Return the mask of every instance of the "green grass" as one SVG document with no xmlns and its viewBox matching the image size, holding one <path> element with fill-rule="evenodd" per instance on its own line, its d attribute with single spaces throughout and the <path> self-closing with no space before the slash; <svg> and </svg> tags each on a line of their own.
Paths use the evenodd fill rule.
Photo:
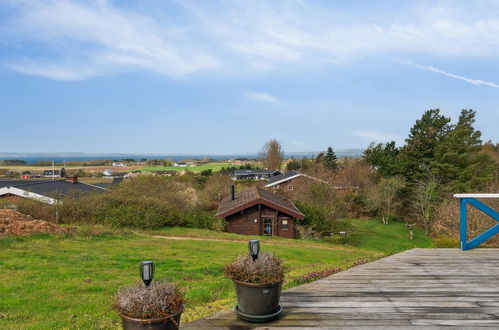
<svg viewBox="0 0 499 330">
<path fill-rule="evenodd" d="M 391 254 L 418 247 L 423 248 L 427 248 L 432 247 L 432 240 L 425 235 L 424 231 L 418 229 L 414 229 L 414 240 L 409 240 L 409 232 L 405 222 L 399 222 L 393 221 L 386 225 L 382 224 L 381 220 L 375 219 L 349 219 L 356 230 L 354 245 L 360 248 L 370 250 L 380 251 L 386 254 Z"/>
<path fill-rule="evenodd" d="M 247 249 L 246 240 L 249 236 L 221 233 L 198 229 L 170 228 L 146 232 L 123 229 L 82 228 L 74 235 L 41 235 L 26 237 L 0 239 L 0 329 L 26 328 L 31 329 L 75 328 L 119 328 L 119 319 L 111 307 L 116 289 L 138 280 L 138 266 L 141 260 L 154 260 L 156 264 L 156 278 L 165 278 L 175 281 L 186 292 L 186 310 L 182 318 L 183 322 L 206 316 L 234 306 L 235 298 L 231 281 L 222 275 L 222 266 Z M 417 246 L 426 246 L 431 243 L 429 239 L 416 236 L 415 241 L 408 241 L 406 228 L 400 223 L 382 224 L 375 220 L 351 220 L 364 238 L 354 246 L 334 245 L 322 242 L 283 239 L 270 237 L 261 237 L 263 250 L 277 253 L 287 265 L 285 288 L 297 285 L 301 278 L 312 272 L 340 267 L 348 268 L 361 258 L 378 258 L 389 253 Z M 221 241 L 191 240 L 172 240 L 152 237 L 152 235 L 216 238 Z"/>
<path fill-rule="evenodd" d="M 216 172 L 220 171 L 222 167 L 228 167 L 232 166 L 231 164 L 227 163 L 208 163 L 206 164 L 202 164 L 197 166 L 189 167 L 162 166 L 152 167 L 145 167 L 137 170 L 144 172 L 153 171 L 159 171 L 170 170 L 181 171 L 186 169 L 189 171 L 196 173 L 206 170 L 210 169 L 214 172 Z"/>
</svg>

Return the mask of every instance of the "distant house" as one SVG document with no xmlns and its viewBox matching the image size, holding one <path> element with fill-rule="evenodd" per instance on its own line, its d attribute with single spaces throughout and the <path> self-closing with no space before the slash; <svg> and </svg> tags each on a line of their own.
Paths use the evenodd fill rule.
<svg viewBox="0 0 499 330">
<path fill-rule="evenodd" d="M 77 177 L 69 177 L 65 180 L 6 180 L 0 179 L 0 198 L 6 198 L 10 199 L 25 198 L 36 200 L 40 202 L 52 205 L 57 203 L 58 199 L 70 193 L 93 192 L 100 192 L 109 191 L 108 189 L 85 183 L 79 182 Z"/>
<path fill-rule="evenodd" d="M 42 173 L 42 177 L 49 178 L 56 177 L 60 177 L 61 175 L 61 174 L 60 170 L 44 170 Z"/>
<path fill-rule="evenodd" d="M 111 178 L 121 178 L 125 177 L 128 173 L 129 172 L 115 172 L 111 169 L 107 169 L 103 171 L 103 175 L 106 177 Z"/>
<path fill-rule="evenodd" d="M 188 165 L 188 163 L 184 162 L 175 162 L 173 165 L 176 167 L 187 167 Z"/>
<path fill-rule="evenodd" d="M 232 175 L 231 178 L 234 180 L 266 180 L 270 179 L 270 178 L 278 175 L 282 173 L 281 172 L 276 170 L 235 170 Z"/>
<path fill-rule="evenodd" d="M 298 178 L 302 176 L 303 174 L 297 171 L 289 171 L 273 177 L 269 179 L 269 182 L 264 186 L 268 188 L 271 187 L 275 189 L 279 189 L 281 186 L 285 186 L 287 191 L 292 191 L 294 188 L 293 181 Z"/>
<path fill-rule="evenodd" d="M 112 176 L 114 172 L 112 169 L 106 169 L 103 171 L 103 175 L 106 176 Z"/>
<path fill-rule="evenodd" d="M 312 176 L 296 171 L 289 171 L 270 178 L 264 187 L 271 188 L 275 191 L 280 190 L 289 192 L 294 190 L 297 184 L 299 184 L 300 180 L 308 179 L 309 180 L 313 180 L 317 182 L 323 183 L 328 185 L 330 189 L 341 190 L 351 190 L 358 189 L 358 186 L 338 186 L 330 185 L 329 182 Z"/>
<path fill-rule="evenodd" d="M 266 189 L 271 187 L 275 190 L 277 189 L 281 189 L 289 191 L 293 191 L 296 184 L 299 178 L 304 178 L 314 180 L 318 182 L 326 183 L 327 184 L 328 182 L 306 174 L 296 171 L 292 170 L 270 178 L 269 182 L 265 185 Z"/>
<path fill-rule="evenodd" d="M 112 166 L 119 167 L 124 167 L 128 165 L 124 162 L 114 162 L 113 161 Z"/>
<path fill-rule="evenodd" d="M 235 194 L 233 186 L 230 196 L 222 200 L 218 209 L 216 216 L 224 218 L 227 222 L 227 228 L 228 232 L 248 235 L 257 235 L 278 236 L 288 238 L 295 238 L 296 234 L 295 223 L 296 219 L 304 219 L 304 215 L 300 211 L 291 201 L 276 194 L 261 188 L 252 187 Z"/>
</svg>

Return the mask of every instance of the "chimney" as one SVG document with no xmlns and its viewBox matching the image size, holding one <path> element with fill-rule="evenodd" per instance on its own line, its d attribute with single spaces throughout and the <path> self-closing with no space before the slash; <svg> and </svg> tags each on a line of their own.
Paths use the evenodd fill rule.
<svg viewBox="0 0 499 330">
<path fill-rule="evenodd" d="M 78 183 L 78 177 L 75 175 L 71 176 L 68 176 L 66 179 L 66 181 L 76 183 Z"/>
<path fill-rule="evenodd" d="M 231 185 L 231 201 L 234 201 L 235 199 L 235 186 L 233 185 Z"/>
</svg>

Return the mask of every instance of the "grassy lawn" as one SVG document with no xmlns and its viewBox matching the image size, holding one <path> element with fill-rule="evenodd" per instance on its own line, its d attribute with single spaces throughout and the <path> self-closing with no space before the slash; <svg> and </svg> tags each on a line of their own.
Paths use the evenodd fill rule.
<svg viewBox="0 0 499 330">
<path fill-rule="evenodd" d="M 141 169 L 138 170 L 143 172 L 152 171 L 157 171 L 170 170 L 181 171 L 186 169 L 192 172 L 196 173 L 201 172 L 201 171 L 210 169 L 214 172 L 216 172 L 220 171 L 222 167 L 228 167 L 232 166 L 231 164 L 227 163 L 208 163 L 206 164 L 202 164 L 197 166 L 189 167 L 161 166 L 153 167 L 155 166 L 139 168 Z"/>
<path fill-rule="evenodd" d="M 81 229 L 75 235 L 55 236 L 44 235 L 28 237 L 0 239 L 0 329 L 21 328 L 42 329 L 65 328 L 117 328 L 120 321 L 111 308 L 114 294 L 119 287 L 138 280 L 138 267 L 141 260 L 154 260 L 156 264 L 156 278 L 168 278 L 178 283 L 185 291 L 187 301 L 183 322 L 206 316 L 231 307 L 236 303 L 231 281 L 223 277 L 222 266 L 247 249 L 245 236 L 195 229 L 169 228 L 160 230 L 145 232 L 116 229 L 101 234 Z M 359 235 L 365 238 L 354 246 L 333 245 L 321 242 L 261 237 L 263 250 L 275 252 L 283 258 L 288 267 L 285 288 L 297 285 L 311 272 L 351 266 L 360 259 L 377 258 L 392 252 L 418 246 L 429 246 L 431 241 L 416 234 L 416 239 L 411 242 L 407 239 L 407 230 L 401 223 L 393 223 L 385 226 L 375 220 L 352 220 L 359 229 Z M 215 238 L 221 241 L 193 240 L 175 240 L 151 237 L 152 235 Z"/>
</svg>

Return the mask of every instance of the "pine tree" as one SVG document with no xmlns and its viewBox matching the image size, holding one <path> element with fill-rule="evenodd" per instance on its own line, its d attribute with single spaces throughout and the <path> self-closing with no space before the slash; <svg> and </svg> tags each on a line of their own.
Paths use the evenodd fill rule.
<svg viewBox="0 0 499 330">
<path fill-rule="evenodd" d="M 481 132 L 474 128 L 475 118 L 476 112 L 470 109 L 464 109 L 461 113 L 457 124 L 453 126 L 449 132 L 435 150 L 435 158 L 432 164 L 432 171 L 446 184 L 455 192 L 461 192 L 472 191 L 492 180 L 493 175 L 497 165 L 491 157 L 482 151 Z"/>
<path fill-rule="evenodd" d="M 331 171 L 336 171 L 338 168 L 338 161 L 337 157 L 334 152 L 331 146 L 327 148 L 327 150 L 324 157 L 324 160 L 323 160 L 325 168 Z"/>
<path fill-rule="evenodd" d="M 406 140 L 406 145 L 402 148 L 400 157 L 404 169 L 403 173 L 408 180 L 413 182 L 417 180 L 423 180 L 430 165 L 434 158 L 436 149 L 443 139 L 449 132 L 451 128 L 450 124 L 450 119 L 441 114 L 439 109 L 431 109 L 426 111 L 420 119 L 416 121 L 415 125 L 411 128 L 409 136 Z"/>
<path fill-rule="evenodd" d="M 385 144 L 382 143 L 376 144 L 374 142 L 370 144 L 368 148 L 364 151 L 363 156 L 364 161 L 368 164 L 372 166 L 376 169 L 378 174 L 382 177 L 387 177 L 404 173 L 399 155 L 400 153 L 400 149 L 396 147 L 395 141 L 392 141 Z"/>
</svg>

